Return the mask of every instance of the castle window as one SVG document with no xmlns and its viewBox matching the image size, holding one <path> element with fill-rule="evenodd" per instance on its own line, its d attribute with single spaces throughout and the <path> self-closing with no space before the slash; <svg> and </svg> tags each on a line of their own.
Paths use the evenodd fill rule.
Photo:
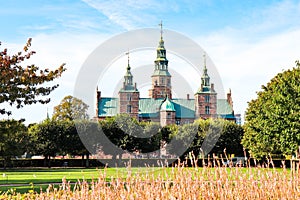
<svg viewBox="0 0 300 200">
<path fill-rule="evenodd" d="M 207 95 L 205 97 L 205 102 L 210 102 L 210 97 L 211 96 Z"/>
<path fill-rule="evenodd" d="M 163 77 L 162 79 L 161 77 L 161 85 L 164 85 L 164 81 L 165 82 Z"/>
<path fill-rule="evenodd" d="M 171 113 L 169 111 L 167 114 L 167 118 L 171 118 Z"/>
<path fill-rule="evenodd" d="M 127 113 L 131 113 L 132 107 L 131 105 L 127 105 Z"/>
<path fill-rule="evenodd" d="M 127 100 L 130 101 L 132 100 L 132 98 L 131 94 L 127 94 Z"/>
<path fill-rule="evenodd" d="M 210 110 L 209 106 L 205 106 L 205 114 L 210 114 Z"/>
</svg>

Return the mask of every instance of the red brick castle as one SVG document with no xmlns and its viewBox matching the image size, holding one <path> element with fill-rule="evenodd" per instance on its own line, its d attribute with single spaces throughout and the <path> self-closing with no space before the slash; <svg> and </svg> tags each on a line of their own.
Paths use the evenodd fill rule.
<svg viewBox="0 0 300 200">
<path fill-rule="evenodd" d="M 210 118 L 222 118 L 235 121 L 239 120 L 234 114 L 231 93 L 230 91 L 227 95 L 227 99 L 217 99 L 217 93 L 214 88 L 214 84 L 210 82 L 210 77 L 209 77 L 205 60 L 204 63 L 203 74 L 201 78 L 201 85 L 194 95 L 194 99 L 188 97 L 186 98 L 172 98 L 171 75 L 168 70 L 168 61 L 166 55 L 166 51 L 162 34 L 157 49 L 157 56 L 154 62 L 154 71 L 151 77 L 152 81 L 152 86 L 149 90 L 149 98 L 141 98 L 136 83 L 133 83 L 133 77 L 128 58 L 128 63 L 122 88 L 119 91 L 119 98 L 107 97 L 102 97 L 100 91 L 97 91 L 97 118 L 102 119 L 114 116 L 121 113 L 125 113 L 138 120 L 139 121 L 149 121 L 160 122 L 161 126 L 172 124 L 181 125 L 179 124 L 193 123 L 195 119 L 201 118 L 205 119 Z"/>
</svg>

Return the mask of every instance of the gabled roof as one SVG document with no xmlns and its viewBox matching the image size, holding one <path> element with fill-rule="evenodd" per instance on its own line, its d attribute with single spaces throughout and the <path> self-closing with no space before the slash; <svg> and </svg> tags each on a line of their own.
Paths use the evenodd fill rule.
<svg viewBox="0 0 300 200">
<path fill-rule="evenodd" d="M 233 114 L 233 110 L 229 103 L 228 103 L 227 99 L 218 99 L 217 102 L 217 114 L 220 115 L 231 115 Z"/>
</svg>

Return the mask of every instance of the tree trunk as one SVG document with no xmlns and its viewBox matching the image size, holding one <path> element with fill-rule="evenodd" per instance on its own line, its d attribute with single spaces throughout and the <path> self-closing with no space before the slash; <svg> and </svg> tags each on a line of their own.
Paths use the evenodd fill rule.
<svg viewBox="0 0 300 200">
<path fill-rule="evenodd" d="M 86 153 L 86 168 L 89 168 L 89 153 Z"/>
<path fill-rule="evenodd" d="M 48 162 L 47 159 L 48 161 L 48 156 L 47 155 L 43 156 L 45 157 L 44 160 L 44 167 L 46 167 Z"/>
<path fill-rule="evenodd" d="M 51 156 L 49 156 L 48 159 L 48 168 L 51 168 Z"/>
<path fill-rule="evenodd" d="M 82 159 L 81 166 L 84 167 L 84 153 L 82 153 Z"/>
</svg>

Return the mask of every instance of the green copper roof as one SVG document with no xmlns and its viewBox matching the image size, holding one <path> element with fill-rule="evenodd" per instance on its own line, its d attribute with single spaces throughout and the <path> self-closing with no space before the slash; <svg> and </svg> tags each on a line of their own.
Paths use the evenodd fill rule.
<svg viewBox="0 0 300 200">
<path fill-rule="evenodd" d="M 154 76 L 169 76 L 170 77 L 171 76 L 169 72 L 165 70 L 154 70 L 153 74 L 151 75 Z"/>
<path fill-rule="evenodd" d="M 143 98 L 142 97 L 139 101 L 139 116 L 142 117 L 146 118 L 147 117 L 152 118 L 152 117 L 154 118 L 159 116 L 159 109 L 161 104 L 163 100 L 163 99 L 144 98 Z"/>
<path fill-rule="evenodd" d="M 139 116 L 146 118 L 152 118 L 159 117 L 160 108 L 163 102 L 163 99 L 144 98 L 140 98 L 139 103 Z M 172 99 L 172 103 L 176 114 L 176 118 L 195 118 L 195 99 L 177 99 Z M 119 101 L 118 98 L 109 98 L 105 97 L 100 99 L 98 110 L 98 117 L 109 117 L 114 116 L 118 114 Z M 226 99 L 217 99 L 217 114 L 222 118 L 232 118 L 234 117 L 232 108 L 228 103 Z"/>
<path fill-rule="evenodd" d="M 217 114 L 220 115 L 232 115 L 233 113 L 233 111 L 230 105 L 227 101 L 226 99 L 218 99 L 217 102 Z"/>
<path fill-rule="evenodd" d="M 197 91 L 197 93 L 216 93 L 216 92 L 212 90 L 210 86 L 202 86 L 202 88 L 200 87 Z"/>
<path fill-rule="evenodd" d="M 173 104 L 169 98 L 167 96 L 166 100 L 162 103 L 160 110 L 163 111 L 175 111 L 174 105 Z"/>
<path fill-rule="evenodd" d="M 118 98 L 104 98 L 106 97 L 102 98 L 101 99 L 98 105 L 98 116 L 101 117 L 108 117 L 115 116 L 118 112 Z"/>
<path fill-rule="evenodd" d="M 193 99 L 172 99 L 172 101 L 174 105 L 176 112 L 176 118 L 194 118 L 195 116 L 195 100 Z"/>
</svg>

